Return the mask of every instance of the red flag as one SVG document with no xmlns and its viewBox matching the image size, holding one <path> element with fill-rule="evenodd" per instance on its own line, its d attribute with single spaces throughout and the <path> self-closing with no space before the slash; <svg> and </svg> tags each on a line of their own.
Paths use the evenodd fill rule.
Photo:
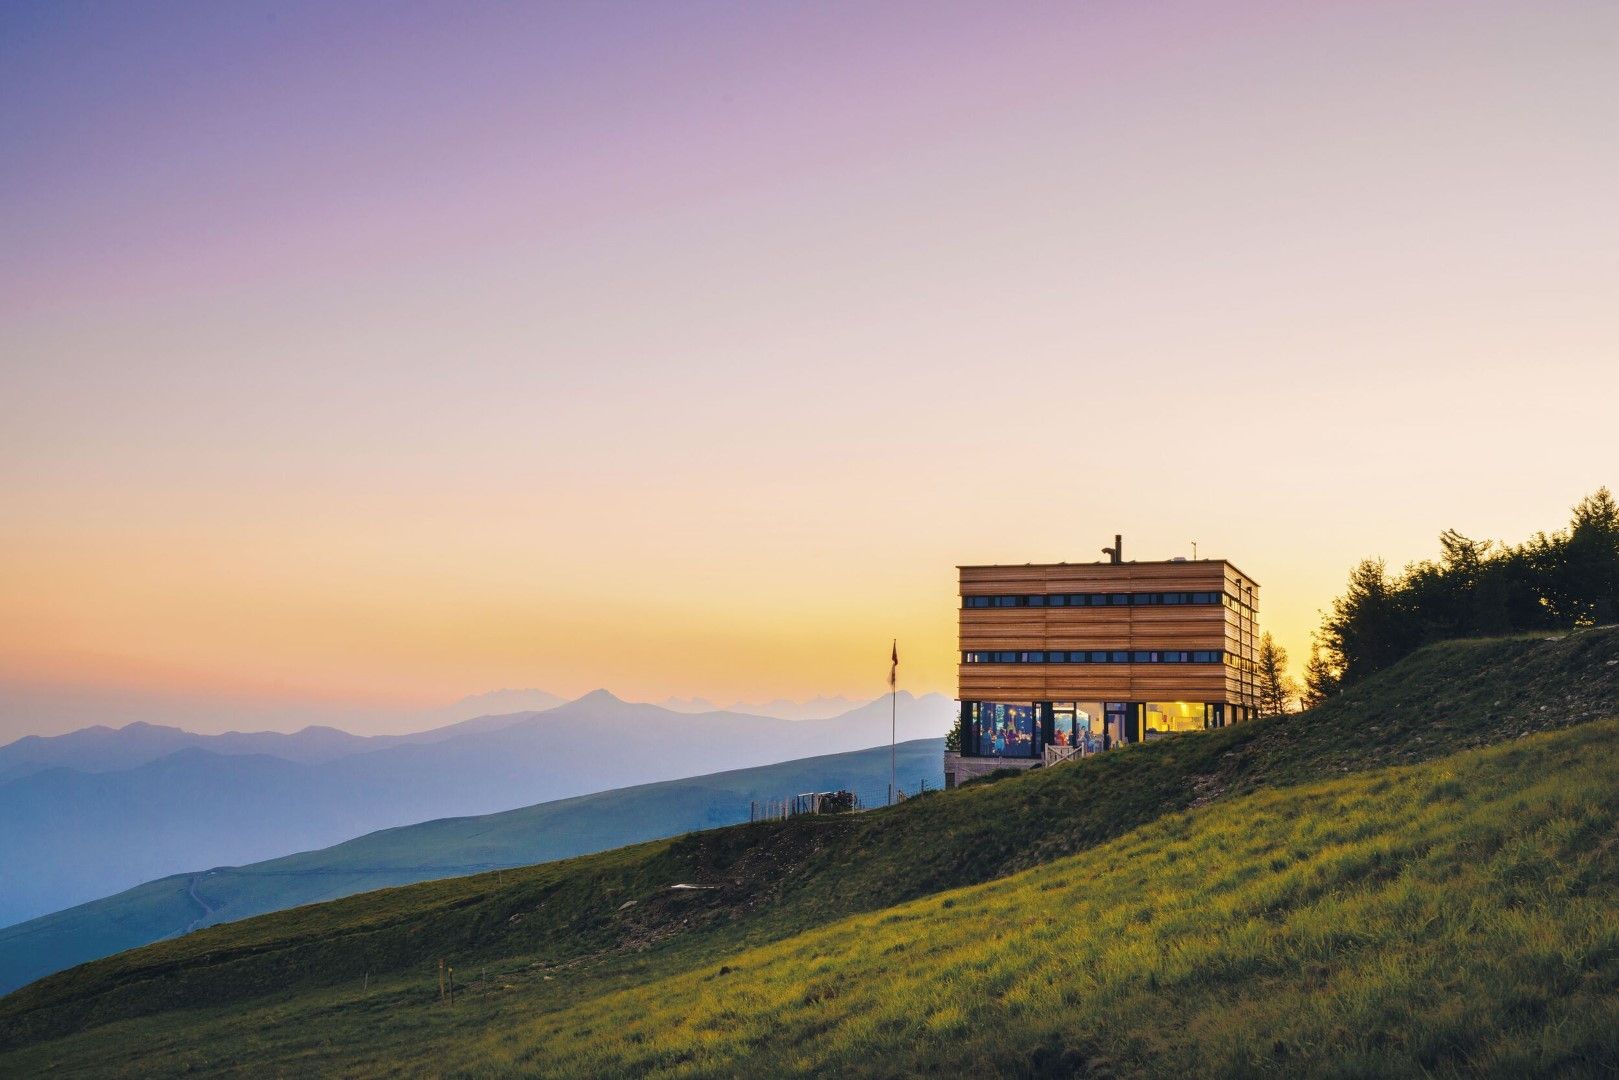
<svg viewBox="0 0 1619 1080">
<path fill-rule="evenodd" d="M 897 687 L 897 666 L 899 661 L 897 651 L 897 639 L 895 639 L 891 659 L 891 665 L 890 682 L 891 688 Z"/>
</svg>

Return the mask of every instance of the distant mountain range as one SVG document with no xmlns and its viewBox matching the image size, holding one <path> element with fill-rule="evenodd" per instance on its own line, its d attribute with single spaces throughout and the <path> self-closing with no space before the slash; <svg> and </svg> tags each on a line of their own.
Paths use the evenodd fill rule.
<svg viewBox="0 0 1619 1080">
<path fill-rule="evenodd" d="M 834 717 L 859 707 L 863 703 L 841 696 L 831 697 L 819 696 L 805 701 L 778 699 L 761 703 L 738 703 L 725 707 L 726 711 L 791 720 L 807 720 Z M 706 699 L 700 698 L 685 699 L 671 698 L 660 703 L 664 708 L 683 713 L 695 713 L 720 711 L 722 707 Z"/>
<path fill-rule="evenodd" d="M 222 756 L 263 755 L 310 765 L 392 746 L 431 744 L 461 735 L 492 730 L 522 720 L 528 712 L 483 716 L 412 734 L 363 736 L 324 726 L 311 726 L 294 733 L 268 732 L 230 732 L 214 735 L 198 734 L 175 727 L 136 722 L 117 729 L 98 725 L 55 737 L 28 736 L 0 748 L 0 783 L 58 766 L 92 774 L 131 769 L 185 750 L 202 750 Z"/>
<path fill-rule="evenodd" d="M 201 868 L 147 883 L 121 893 L 0 930 L 0 995 L 54 971 L 204 926 L 383 887 L 552 860 L 748 820 L 750 801 L 787 798 L 802 792 L 846 788 L 858 792 L 869 806 L 884 802 L 889 776 L 889 749 L 884 747 L 608 791 L 484 816 L 443 819 L 377 832 L 325 849 L 238 867 Z M 922 782 L 937 788 L 942 782 L 942 739 L 901 742 L 896 751 L 900 786 L 914 792 Z"/>
<path fill-rule="evenodd" d="M 683 714 L 659 706 L 625 702 L 602 690 L 544 711 L 484 717 L 408 736 L 358 736 L 323 727 L 288 735 L 264 733 L 206 736 L 145 724 L 82 731 L 49 739 L 24 739 L 0 749 L 0 926 L 39 916 L 191 867 L 247 863 L 326 846 L 376 830 L 439 818 L 488 813 L 616 788 L 882 745 L 889 735 L 889 703 L 883 698 L 829 719 L 797 721 L 727 712 Z M 899 740 L 941 737 L 953 723 L 953 704 L 945 697 L 899 695 Z"/>
<path fill-rule="evenodd" d="M 286 732 L 311 726 L 351 733 L 374 731 L 422 733 L 479 717 L 546 710 L 569 699 L 543 689 L 502 689 L 468 696 L 443 704 L 421 707 L 402 707 L 396 704 L 301 701 L 270 702 L 224 698 L 217 700 L 177 693 L 168 695 L 98 688 L 77 688 L 68 694 L 58 688 L 32 688 L 0 680 L 0 731 L 74 732 L 104 727 L 120 730 L 132 723 L 178 728 L 188 732 L 229 730 L 238 733 Z"/>
</svg>

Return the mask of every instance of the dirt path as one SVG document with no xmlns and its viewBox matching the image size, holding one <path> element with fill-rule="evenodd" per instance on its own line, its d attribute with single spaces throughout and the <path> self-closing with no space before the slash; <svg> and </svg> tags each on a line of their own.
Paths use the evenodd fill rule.
<svg viewBox="0 0 1619 1080">
<path fill-rule="evenodd" d="M 195 930 L 204 922 L 212 916 L 214 909 L 198 892 L 196 887 L 198 878 L 213 873 L 209 871 L 202 874 L 194 874 L 188 879 L 187 888 L 187 895 L 201 910 L 201 916 L 189 924 L 184 932 L 189 933 Z"/>
</svg>

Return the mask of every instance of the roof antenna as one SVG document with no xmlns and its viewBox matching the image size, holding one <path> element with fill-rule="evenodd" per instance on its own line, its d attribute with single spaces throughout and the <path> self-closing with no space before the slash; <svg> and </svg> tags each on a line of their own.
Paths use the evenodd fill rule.
<svg viewBox="0 0 1619 1080">
<path fill-rule="evenodd" d="M 1113 547 L 1105 547 L 1101 549 L 1104 554 L 1110 556 L 1110 562 L 1114 564 L 1118 564 L 1122 562 L 1122 534 L 1115 534 L 1114 543 Z"/>
<path fill-rule="evenodd" d="M 1197 552 L 1198 546 L 1198 542 L 1192 539 L 1191 544 L 1193 551 L 1193 560 L 1197 562 L 1198 556 Z"/>
</svg>

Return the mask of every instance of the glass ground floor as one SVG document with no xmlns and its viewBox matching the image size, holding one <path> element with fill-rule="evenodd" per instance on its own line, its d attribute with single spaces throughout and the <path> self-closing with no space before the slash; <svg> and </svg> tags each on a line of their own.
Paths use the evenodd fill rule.
<svg viewBox="0 0 1619 1080">
<path fill-rule="evenodd" d="M 975 757 L 1040 758 L 1047 747 L 1075 748 L 1082 753 L 1094 753 L 1128 743 L 1148 741 L 1177 733 L 1221 727 L 1250 718 L 1251 710 L 1244 706 L 1226 702 L 1146 701 L 1069 701 L 1011 702 L 961 701 L 961 755 Z"/>
</svg>

